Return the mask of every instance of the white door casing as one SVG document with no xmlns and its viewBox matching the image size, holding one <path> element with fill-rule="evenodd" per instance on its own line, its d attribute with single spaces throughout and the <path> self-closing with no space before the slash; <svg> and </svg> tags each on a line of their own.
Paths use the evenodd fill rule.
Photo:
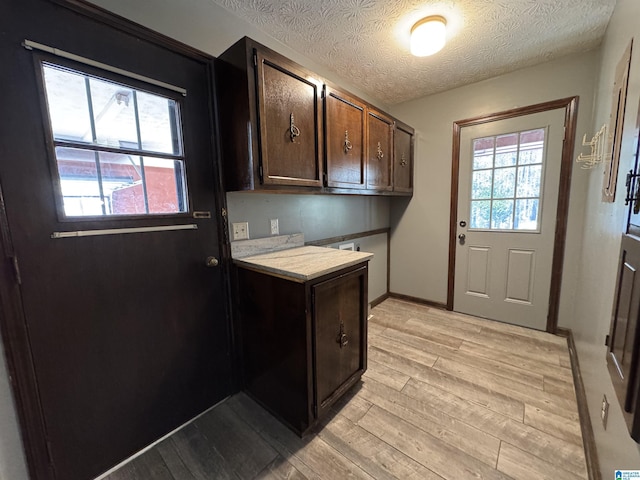
<svg viewBox="0 0 640 480">
<path fill-rule="evenodd" d="M 456 242 L 454 296 L 453 309 L 459 312 L 542 330 L 546 329 L 549 304 L 554 242 L 564 131 L 565 108 L 558 109 L 470 126 L 464 126 L 461 130 L 458 186 L 457 235 L 464 235 L 464 242 Z M 486 225 L 475 216 L 475 226 L 471 221 L 471 208 L 474 144 L 474 139 L 497 137 L 510 133 L 537 130 L 544 129 L 544 146 L 541 187 L 537 225 L 520 222 L 514 221 L 511 225 L 490 219 Z M 487 171 L 492 180 L 509 171 L 518 178 L 520 167 L 527 167 L 517 161 L 511 168 L 491 170 L 491 163 Z M 495 195 L 497 187 L 491 183 L 491 190 Z M 516 198 L 520 189 L 514 186 Z M 501 201 L 493 200 L 492 206 Z"/>
</svg>

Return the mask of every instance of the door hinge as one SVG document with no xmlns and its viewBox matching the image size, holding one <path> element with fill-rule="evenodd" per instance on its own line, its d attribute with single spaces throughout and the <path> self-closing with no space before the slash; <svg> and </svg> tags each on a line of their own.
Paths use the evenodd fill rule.
<svg viewBox="0 0 640 480">
<path fill-rule="evenodd" d="M 261 165 L 259 165 L 259 174 L 260 180 L 262 183 L 263 179 L 263 166 Z"/>
<path fill-rule="evenodd" d="M 605 346 L 609 346 L 610 337 L 611 336 L 607 335 L 605 337 Z"/>
<path fill-rule="evenodd" d="M 227 216 L 227 212 L 226 208 L 223 207 L 221 210 L 221 216 L 224 218 L 228 217 Z"/>
<path fill-rule="evenodd" d="M 22 284 L 21 274 L 20 270 L 17 255 L 16 257 L 15 255 L 11 257 L 15 278 L 18 285 Z"/>
<path fill-rule="evenodd" d="M 322 173 L 323 181 L 324 186 L 328 186 L 328 176 L 326 172 L 324 172 Z"/>
<path fill-rule="evenodd" d="M 253 55 L 253 63 L 254 67 L 257 67 L 258 65 L 257 53 L 254 52 Z"/>
</svg>

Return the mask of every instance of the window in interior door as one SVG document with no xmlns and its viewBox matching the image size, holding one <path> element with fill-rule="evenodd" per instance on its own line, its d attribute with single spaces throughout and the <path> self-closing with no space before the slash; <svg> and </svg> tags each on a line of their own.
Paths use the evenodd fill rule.
<svg viewBox="0 0 640 480">
<path fill-rule="evenodd" d="M 47 106 L 55 150 L 55 159 L 65 217 L 174 214 L 188 211 L 184 156 L 181 133 L 180 105 L 178 99 L 149 92 L 62 66 L 44 62 L 42 66 Z"/>
<path fill-rule="evenodd" d="M 473 154 L 470 214 L 470 228 L 481 230 L 516 231 L 539 231 L 543 165 L 545 156 L 545 128 L 538 129 L 473 139 Z"/>
</svg>

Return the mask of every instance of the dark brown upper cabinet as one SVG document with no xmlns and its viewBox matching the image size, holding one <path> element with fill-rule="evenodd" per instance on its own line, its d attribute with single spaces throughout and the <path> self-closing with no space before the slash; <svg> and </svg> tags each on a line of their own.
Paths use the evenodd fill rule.
<svg viewBox="0 0 640 480">
<path fill-rule="evenodd" d="M 279 55 L 264 49 L 253 48 L 257 61 L 257 82 L 262 170 L 262 184 L 280 185 L 322 186 L 322 97 L 322 83 L 291 65 Z"/>
<path fill-rule="evenodd" d="M 393 188 L 394 192 L 412 193 L 413 189 L 413 170 L 414 148 L 414 129 L 403 123 L 396 120 L 395 124 L 394 139 L 394 153 L 393 176 L 394 174 Z"/>
<path fill-rule="evenodd" d="M 365 175 L 365 119 L 366 105 L 361 101 L 343 91 L 325 86 L 325 126 L 327 187 L 362 189 L 366 188 Z"/>
<path fill-rule="evenodd" d="M 367 113 L 367 183 L 367 188 L 378 191 L 391 191 L 393 188 L 393 144 L 394 120 L 386 115 L 370 108 Z"/>
<path fill-rule="evenodd" d="M 413 129 L 403 124 L 396 128 L 394 119 L 349 93 L 330 85 L 318 76 L 257 42 L 245 37 L 233 45 L 217 58 L 215 66 L 219 138 L 226 191 L 254 190 L 305 193 L 389 195 L 411 195 L 413 188 L 413 147 L 406 152 L 394 149 L 394 131 L 399 143 L 412 145 Z"/>
<path fill-rule="evenodd" d="M 225 174 L 226 190 L 241 190 L 268 189 L 272 187 L 322 187 L 323 174 L 322 129 L 322 93 L 323 83 L 306 71 L 275 52 L 245 37 L 231 47 L 220 56 L 216 65 L 216 79 L 218 98 L 220 138 Z"/>
</svg>

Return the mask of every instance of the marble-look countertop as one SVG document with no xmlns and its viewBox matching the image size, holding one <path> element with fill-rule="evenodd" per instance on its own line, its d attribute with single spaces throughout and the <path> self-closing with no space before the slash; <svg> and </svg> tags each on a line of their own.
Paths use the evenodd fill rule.
<svg viewBox="0 0 640 480">
<path fill-rule="evenodd" d="M 323 275 L 369 260 L 373 257 L 372 253 L 313 246 L 305 246 L 253 256 L 233 259 L 235 263 L 239 266 L 289 279 L 300 283 L 317 278 Z"/>
</svg>

